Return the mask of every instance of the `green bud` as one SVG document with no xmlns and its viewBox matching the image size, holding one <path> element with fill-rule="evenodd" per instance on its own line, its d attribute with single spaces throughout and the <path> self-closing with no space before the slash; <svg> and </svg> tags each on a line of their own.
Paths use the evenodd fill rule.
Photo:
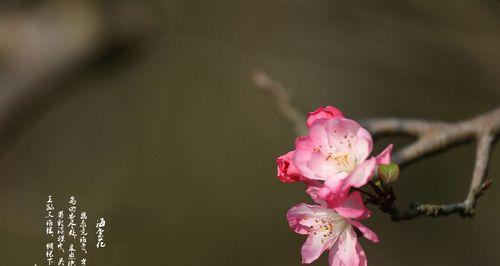
<svg viewBox="0 0 500 266">
<path fill-rule="evenodd" d="M 384 165 L 380 165 L 378 169 L 378 174 L 380 179 L 386 183 L 388 184 L 393 182 L 397 180 L 400 172 L 399 167 L 396 163 L 391 162 L 390 164 Z"/>
</svg>

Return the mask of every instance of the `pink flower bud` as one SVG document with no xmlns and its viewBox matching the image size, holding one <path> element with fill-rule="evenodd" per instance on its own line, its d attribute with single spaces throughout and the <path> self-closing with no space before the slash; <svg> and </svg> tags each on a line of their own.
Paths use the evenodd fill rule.
<svg viewBox="0 0 500 266">
<path fill-rule="evenodd" d="M 294 151 L 291 151 L 286 154 L 279 157 L 278 157 L 276 161 L 277 165 L 277 177 L 283 182 L 289 183 L 292 182 L 296 182 L 301 180 L 301 176 L 299 171 L 295 166 L 292 161 L 292 159 L 294 155 Z"/>
</svg>

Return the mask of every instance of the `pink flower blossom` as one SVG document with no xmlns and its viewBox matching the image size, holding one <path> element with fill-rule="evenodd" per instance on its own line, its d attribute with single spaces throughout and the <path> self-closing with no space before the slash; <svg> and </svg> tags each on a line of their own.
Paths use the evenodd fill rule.
<svg viewBox="0 0 500 266">
<path fill-rule="evenodd" d="M 284 182 L 292 182 L 301 181 L 307 186 L 306 191 L 317 205 L 300 204 L 291 208 L 287 214 L 287 218 L 290 226 L 296 233 L 309 235 L 302 248 L 302 263 L 310 263 L 317 259 L 324 251 L 329 250 L 329 266 L 367 266 L 366 256 L 357 239 L 357 233 L 374 242 L 379 242 L 377 235 L 358 221 L 367 218 L 372 214 L 364 205 L 359 191 L 352 192 L 351 188 L 359 188 L 366 184 L 372 177 L 377 167 L 383 164 L 389 164 L 391 160 L 392 144 L 387 147 L 378 156 L 371 156 L 373 145 L 371 134 L 356 122 L 344 117 L 341 111 L 333 106 L 321 107 L 310 113 L 307 119 L 307 125 L 309 129 L 309 135 L 296 139 L 295 150 L 277 158 L 278 178 Z"/>
<path fill-rule="evenodd" d="M 334 117 L 332 118 L 321 118 L 314 120 L 310 127 L 309 136 L 298 138 L 296 142 L 296 149 L 292 160 L 294 165 L 303 177 L 308 179 L 324 181 L 324 187 L 318 191 L 319 197 L 323 198 L 333 206 L 342 201 L 348 194 L 351 187 L 360 187 L 366 184 L 373 175 L 378 163 L 389 163 L 392 146 L 387 147 L 378 157 L 369 157 L 373 147 L 373 143 L 372 138 L 369 132 L 354 121 L 343 117 Z"/>
<path fill-rule="evenodd" d="M 283 182 L 287 183 L 301 181 L 307 181 L 308 179 L 301 176 L 300 172 L 295 166 L 292 161 L 294 150 L 284 155 L 278 157 L 276 161 L 277 167 L 277 177 Z M 314 111 L 309 113 L 306 123 L 309 128 L 316 119 L 326 118 L 343 117 L 342 112 L 338 109 L 334 107 L 330 106 L 320 107 Z"/>
<path fill-rule="evenodd" d="M 327 107 L 320 107 L 314 111 L 309 113 L 306 123 L 309 128 L 310 128 L 313 123 L 318 119 L 325 118 L 344 117 L 343 113 L 338 109 L 334 107 L 330 106 L 325 106 Z"/>
<path fill-rule="evenodd" d="M 293 156 L 295 151 L 291 151 L 286 154 L 281 156 L 277 158 L 276 162 L 277 166 L 277 176 L 282 182 L 286 182 L 287 183 L 300 181 L 301 177 L 299 170 L 296 168 L 292 161 Z"/>
<path fill-rule="evenodd" d="M 356 220 L 368 218 L 371 212 L 364 205 L 361 196 L 358 191 L 349 195 L 343 202 L 333 209 L 320 205 L 308 205 L 303 203 L 295 206 L 290 209 L 287 214 L 287 218 L 291 229 L 300 234 L 309 235 L 301 250 L 303 263 L 310 263 L 316 260 L 324 251 L 329 250 L 329 266 L 367 266 L 366 256 L 357 239 L 355 228 L 366 238 L 376 243 L 379 242 L 378 236 L 372 231 Z"/>
</svg>

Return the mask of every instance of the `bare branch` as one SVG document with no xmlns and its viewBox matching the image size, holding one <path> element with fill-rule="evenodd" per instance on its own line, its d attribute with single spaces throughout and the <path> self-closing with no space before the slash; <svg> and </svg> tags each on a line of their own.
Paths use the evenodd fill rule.
<svg viewBox="0 0 500 266">
<path fill-rule="evenodd" d="M 413 203 L 409 210 L 401 211 L 390 202 L 380 204 L 381 209 L 390 214 L 392 219 L 396 221 L 411 219 L 424 215 L 433 217 L 444 216 L 457 213 L 465 217 L 474 216 L 476 201 L 491 185 L 491 181 L 484 181 L 486 173 L 493 141 L 500 131 L 500 107 L 492 111 L 474 118 L 457 123 L 429 122 L 422 120 L 376 119 L 365 121 L 364 125 L 374 134 L 407 134 L 419 137 L 416 141 L 398 152 L 394 157 L 394 161 L 400 164 L 405 165 L 434 152 L 443 151 L 452 146 L 468 141 L 477 141 L 476 161 L 467 198 L 462 202 L 438 205 L 432 204 L 421 204 Z"/>
<path fill-rule="evenodd" d="M 444 204 L 439 205 L 429 204 L 412 203 L 408 210 L 401 210 L 394 205 L 395 196 L 391 187 L 386 195 L 373 200 L 373 195 L 369 202 L 377 204 L 382 211 L 391 215 L 392 220 L 397 221 L 407 220 L 423 216 L 435 217 L 440 216 L 445 216 L 457 213 L 465 217 L 470 217 L 474 215 L 477 200 L 492 184 L 492 180 L 485 180 L 491 150 L 495 139 L 500 133 L 500 107 L 491 111 L 473 118 L 455 123 L 411 119 L 383 118 L 366 120 L 362 124 L 374 135 L 386 134 L 391 135 L 398 135 L 403 134 L 418 137 L 415 142 L 402 149 L 393 156 L 394 161 L 403 166 L 436 152 L 442 152 L 453 146 L 469 141 L 477 141 L 476 160 L 468 194 L 463 202 Z M 306 130 L 304 116 L 291 105 L 289 96 L 285 89 L 280 84 L 261 72 L 256 72 L 253 77 L 255 84 L 273 96 L 279 111 L 286 119 L 294 125 L 298 133 L 304 134 Z M 378 189 L 375 184 L 370 183 L 374 189 Z"/>
<path fill-rule="evenodd" d="M 274 98 L 277 110 L 286 120 L 292 123 L 298 135 L 305 135 L 307 132 L 307 128 L 305 125 L 306 117 L 300 113 L 291 103 L 289 93 L 283 87 L 279 82 L 275 81 L 269 77 L 266 73 L 262 72 L 254 72 L 252 78 L 254 83 L 261 89 L 272 96 Z"/>
<path fill-rule="evenodd" d="M 431 121 L 399 119 L 392 118 L 388 119 L 372 119 L 364 121 L 363 124 L 372 134 L 406 134 L 419 137 L 417 141 L 398 152 L 394 157 L 395 162 L 404 165 L 431 153 L 438 151 L 442 151 L 451 146 L 465 141 L 476 140 L 485 135 L 490 135 L 494 136 L 498 134 L 500 130 L 500 107 L 495 110 L 471 119 L 456 123 L 451 123 Z"/>
</svg>

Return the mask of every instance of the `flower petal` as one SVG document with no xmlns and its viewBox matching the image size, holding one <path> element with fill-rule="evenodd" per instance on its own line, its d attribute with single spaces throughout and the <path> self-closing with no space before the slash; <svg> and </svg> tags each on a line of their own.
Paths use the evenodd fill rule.
<svg viewBox="0 0 500 266">
<path fill-rule="evenodd" d="M 333 211 L 325 207 L 318 205 L 310 205 L 302 203 L 291 208 L 287 213 L 287 219 L 289 223 L 290 228 L 296 232 L 300 234 L 309 234 L 311 228 L 319 223 L 314 220 L 320 220 L 325 217 L 329 215 L 336 215 Z"/>
<path fill-rule="evenodd" d="M 359 260 L 359 266 L 367 266 L 367 260 L 366 255 L 364 251 L 358 241 L 356 245 L 356 252 L 358 256 Z"/>
<path fill-rule="evenodd" d="M 362 162 L 366 160 L 369 156 L 372 151 L 373 147 L 373 141 L 370 133 L 365 129 L 361 127 L 357 130 L 356 135 L 356 141 L 354 144 L 352 149 L 356 159 L 359 161 L 357 162 Z"/>
<path fill-rule="evenodd" d="M 329 256 L 329 266 L 358 266 L 362 265 L 363 258 L 357 249 L 358 243 L 356 234 L 351 226 L 345 229 L 338 239 L 331 248 Z"/>
<path fill-rule="evenodd" d="M 328 141 L 328 134 L 326 124 L 331 120 L 329 119 L 323 119 L 325 118 L 316 120 L 314 124 L 313 123 L 309 130 L 309 135 L 313 144 L 313 148 L 325 148 L 331 145 Z M 333 120 L 338 120 L 336 119 L 330 119 Z"/>
<path fill-rule="evenodd" d="M 349 190 L 353 187 L 360 187 L 366 184 L 371 177 L 372 177 L 376 167 L 376 159 L 373 157 L 359 165 L 345 178 L 331 177 L 326 180 L 324 184 L 324 187 L 320 189 L 318 193 L 319 197 L 327 202 L 329 207 L 335 207 L 342 203 L 342 202 L 349 194 Z"/>
<path fill-rule="evenodd" d="M 299 234 L 309 234 L 309 228 L 299 223 L 306 217 L 306 216 L 310 211 L 307 204 L 302 203 L 295 206 L 290 209 L 287 213 L 287 218 L 289 225 L 290 228 L 294 231 Z"/>
<path fill-rule="evenodd" d="M 350 119 L 338 117 L 326 120 L 319 120 L 318 125 L 324 124 L 328 139 L 328 146 L 334 148 L 334 153 L 339 152 L 346 152 L 360 161 L 364 161 L 371 152 L 373 144 L 372 138 L 370 133 L 356 122 Z M 312 125 L 311 132 L 316 126 L 317 125 Z M 325 137 L 321 135 L 317 135 L 314 137 Z"/>
<path fill-rule="evenodd" d="M 298 137 L 295 143 L 296 149 L 292 158 L 292 161 L 294 165 L 305 178 L 316 180 L 324 180 L 324 178 L 317 173 L 318 169 L 313 169 L 317 171 L 313 171 L 310 167 L 315 167 L 314 163 L 309 163 L 316 158 L 313 158 L 316 153 L 317 156 L 317 152 L 314 151 L 314 146 L 310 137 Z"/>
<path fill-rule="evenodd" d="M 333 163 L 329 163 L 326 159 L 327 156 L 320 151 L 315 149 L 312 141 L 310 137 L 301 137 L 296 140 L 296 149 L 292 159 L 293 164 L 298 170 L 301 174 L 303 178 L 315 180 L 325 180 L 331 176 L 336 176 L 339 174 L 339 170 L 337 166 Z"/>
<path fill-rule="evenodd" d="M 277 166 L 277 177 L 283 182 L 289 183 L 292 182 L 296 182 L 300 180 L 301 180 L 301 175 L 299 171 L 295 166 L 292 161 L 293 156 L 295 152 L 293 151 L 288 152 L 288 153 L 277 158 L 276 162 Z"/>
<path fill-rule="evenodd" d="M 356 244 L 355 248 L 356 254 L 359 259 L 359 263 L 355 266 L 367 266 L 367 259 L 365 253 L 362 248 L 358 241 Z M 330 250 L 329 263 L 329 265 L 332 266 L 347 266 L 341 261 L 340 261 L 339 257 L 335 256 Z"/>
<path fill-rule="evenodd" d="M 391 161 L 391 153 L 393 148 L 393 144 L 389 144 L 379 155 L 376 156 L 376 161 L 377 165 L 384 164 L 389 164 Z"/>
<path fill-rule="evenodd" d="M 314 186 L 308 186 L 306 190 L 306 192 L 311 198 L 314 202 L 322 206 L 327 206 L 327 205 L 326 201 L 322 199 L 319 195 L 319 191 L 321 190 L 321 186 L 316 186 L 312 185 Z"/>
<path fill-rule="evenodd" d="M 333 209 L 341 216 L 351 219 L 362 219 L 367 218 L 372 214 L 365 206 L 362 198 L 360 192 L 357 191 L 350 194 L 344 201 Z"/>
<path fill-rule="evenodd" d="M 343 113 L 338 109 L 334 107 L 330 106 L 325 106 L 327 107 L 320 107 L 314 111 L 309 113 L 306 123 L 309 128 L 317 119 L 327 118 L 342 117 L 343 117 Z"/>
<path fill-rule="evenodd" d="M 358 188 L 366 184 L 371 177 L 373 176 L 376 166 L 376 158 L 372 157 L 359 165 L 353 170 L 347 179 L 350 185 L 354 187 L 358 187 Z"/>
<path fill-rule="evenodd" d="M 315 234 L 313 233 L 309 235 L 306 241 L 301 248 L 302 262 L 306 264 L 311 263 L 320 257 L 322 253 L 326 250 L 330 248 L 333 243 L 334 239 L 329 239 L 325 242 L 323 235 L 319 232 Z"/>
<path fill-rule="evenodd" d="M 348 195 L 350 188 L 349 184 L 345 178 L 337 178 L 333 177 L 328 179 L 324 182 L 324 186 L 318 191 L 319 198 L 325 201 L 329 207 L 334 207 L 339 205 Z"/>
<path fill-rule="evenodd" d="M 375 243 L 377 243 L 380 241 L 376 233 L 374 232 L 370 229 L 359 222 L 357 221 L 352 220 L 348 220 L 348 224 L 349 223 L 357 228 L 362 233 L 365 238 Z"/>
</svg>

